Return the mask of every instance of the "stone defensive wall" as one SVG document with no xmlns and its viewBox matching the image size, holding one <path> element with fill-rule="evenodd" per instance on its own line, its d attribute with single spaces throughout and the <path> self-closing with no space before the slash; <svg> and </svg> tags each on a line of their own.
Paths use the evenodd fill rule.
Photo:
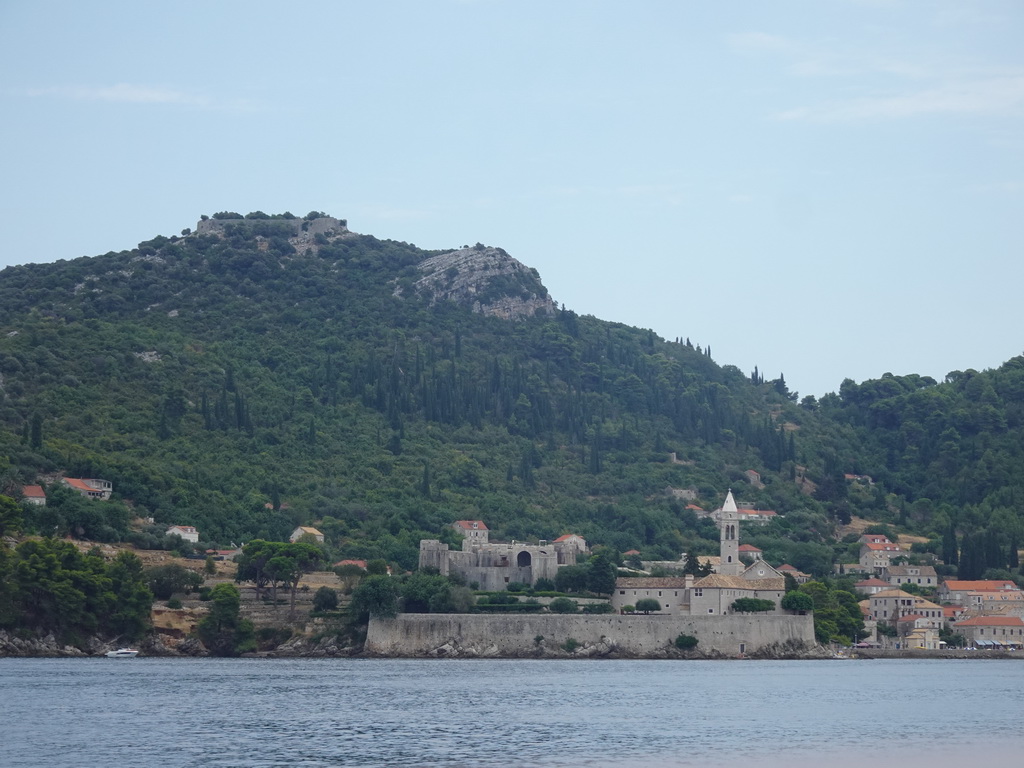
<svg viewBox="0 0 1024 768">
<path fill-rule="evenodd" d="M 403 614 L 391 619 L 371 618 L 364 649 L 368 655 L 396 657 L 434 657 L 438 656 L 515 657 L 537 656 L 539 649 L 561 649 L 570 639 L 589 655 L 608 655 L 629 658 L 662 658 L 672 649 L 676 637 L 683 633 L 698 638 L 700 652 L 729 656 L 776 654 L 782 649 L 811 649 L 816 646 L 812 615 L 716 615 L 712 616 L 632 615 L 588 615 L 515 614 L 493 615 L 471 614 Z"/>
</svg>

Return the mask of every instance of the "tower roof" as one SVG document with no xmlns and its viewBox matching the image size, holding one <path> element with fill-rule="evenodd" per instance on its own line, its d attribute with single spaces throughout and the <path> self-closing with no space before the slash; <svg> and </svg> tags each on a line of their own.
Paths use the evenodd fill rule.
<svg viewBox="0 0 1024 768">
<path fill-rule="evenodd" d="M 731 489 L 728 492 L 724 503 L 722 509 L 723 512 L 728 512 L 737 513 L 738 511 Z"/>
</svg>

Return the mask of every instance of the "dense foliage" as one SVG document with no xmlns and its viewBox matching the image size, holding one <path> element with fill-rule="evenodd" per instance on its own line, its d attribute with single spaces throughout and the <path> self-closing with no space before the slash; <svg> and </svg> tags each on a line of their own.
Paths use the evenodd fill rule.
<svg viewBox="0 0 1024 768">
<path fill-rule="evenodd" d="M 110 563 L 95 549 L 84 554 L 70 542 L 46 538 L 25 541 L 12 550 L 0 542 L 0 628 L 25 629 L 43 633 L 51 633 L 68 642 L 77 642 L 94 635 L 131 640 L 141 637 L 148 626 L 153 596 L 146 584 L 141 561 L 132 553 L 122 552 Z"/>
<path fill-rule="evenodd" d="M 50 505 L 24 511 L 26 531 L 105 541 L 128 538 L 146 546 L 181 546 L 161 539 L 167 524 L 197 525 L 205 545 L 284 540 L 296 524 L 314 522 L 325 535 L 328 558 L 383 559 L 403 569 L 415 568 L 420 537 L 457 543 L 447 524 L 456 519 L 485 519 L 495 539 L 547 539 L 575 531 L 610 554 L 637 548 L 645 559 L 676 560 L 680 553 L 717 553 L 718 529 L 668 489 L 691 489 L 704 510 L 716 507 L 731 485 L 741 500 L 782 513 L 772 524 L 741 532 L 772 561 L 820 575 L 851 554 L 850 545 L 834 541 L 835 526 L 858 514 L 928 536 L 927 549 L 952 564 L 965 549 L 970 574 L 1013 567 L 1017 543 L 1024 541 L 1017 472 L 1024 446 L 1024 357 L 991 372 L 954 372 L 941 384 L 915 375 L 844 384 L 838 394 L 801 400 L 785 383 L 717 364 L 701 346 L 565 310 L 512 323 L 418 291 L 418 265 L 434 253 L 360 234 L 316 235 L 309 250 L 288 235 L 322 217 L 220 212 L 217 233 L 155 238 L 128 252 L 0 271 L 0 491 L 66 475 L 109 479 L 116 490 L 112 502 L 89 502 L 46 481 Z M 490 294 L 544 293 L 529 275 L 530 284 L 498 281 L 479 287 Z M 150 529 L 132 522 L 132 516 L 156 519 Z M 758 471 L 760 483 L 747 484 L 750 469 Z"/>
</svg>

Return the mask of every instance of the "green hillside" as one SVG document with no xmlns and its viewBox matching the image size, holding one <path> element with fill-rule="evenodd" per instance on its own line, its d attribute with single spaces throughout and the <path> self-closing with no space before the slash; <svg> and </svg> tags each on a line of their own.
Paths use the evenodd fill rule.
<svg viewBox="0 0 1024 768">
<path fill-rule="evenodd" d="M 453 519 L 484 518 L 498 539 L 550 539 L 571 531 L 618 551 L 635 548 L 654 560 L 717 551 L 717 530 L 666 489 L 696 489 L 696 505 L 713 510 L 732 486 L 738 499 L 781 514 L 769 527 L 743 533 L 773 558 L 819 574 L 850 549 L 834 539 L 835 525 L 856 513 L 935 537 L 995 530 L 1005 551 L 1021 528 L 1013 467 L 1021 445 L 1021 360 L 992 372 L 963 374 L 942 385 L 912 376 L 845 385 L 839 394 L 795 403 L 784 384 L 717 364 L 701 346 L 553 307 L 536 272 L 513 264 L 503 272 L 482 270 L 470 286 L 454 265 L 425 279 L 424 263 L 444 253 L 349 232 L 343 223 L 314 212 L 306 217 L 217 214 L 194 233 L 154 238 L 131 251 L 0 271 L 0 492 L 17 494 L 21 485 L 63 475 L 111 479 L 116 497 L 104 506 L 56 492 L 53 504 L 28 516 L 29 529 L 153 545 L 167 523 L 192 524 L 212 544 L 284 538 L 297 523 L 316 523 L 336 557 L 380 557 L 413 568 L 420 537 L 437 537 Z M 484 257 L 504 265 L 505 252 L 480 246 L 459 250 L 460 265 Z M 512 305 L 540 308 L 514 320 L 486 308 Z M 131 517 L 153 517 L 158 525 L 141 531 L 128 525 Z M 846 473 L 872 475 L 871 487 L 848 483 Z M 760 472 L 763 489 L 748 484 L 746 469 Z"/>
</svg>

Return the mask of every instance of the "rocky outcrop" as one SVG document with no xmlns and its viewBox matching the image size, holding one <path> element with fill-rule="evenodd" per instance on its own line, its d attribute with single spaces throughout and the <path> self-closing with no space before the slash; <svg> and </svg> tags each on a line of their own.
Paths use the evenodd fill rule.
<svg viewBox="0 0 1024 768">
<path fill-rule="evenodd" d="M 419 295 L 429 296 L 431 302 L 452 301 L 470 308 L 476 313 L 513 320 L 540 315 L 554 315 L 555 304 L 540 281 L 538 273 L 512 257 L 502 249 L 479 245 L 447 252 L 426 259 L 417 266 L 422 276 L 414 283 L 413 290 Z M 403 296 L 403 289 L 399 287 L 395 289 L 395 296 Z"/>
</svg>

